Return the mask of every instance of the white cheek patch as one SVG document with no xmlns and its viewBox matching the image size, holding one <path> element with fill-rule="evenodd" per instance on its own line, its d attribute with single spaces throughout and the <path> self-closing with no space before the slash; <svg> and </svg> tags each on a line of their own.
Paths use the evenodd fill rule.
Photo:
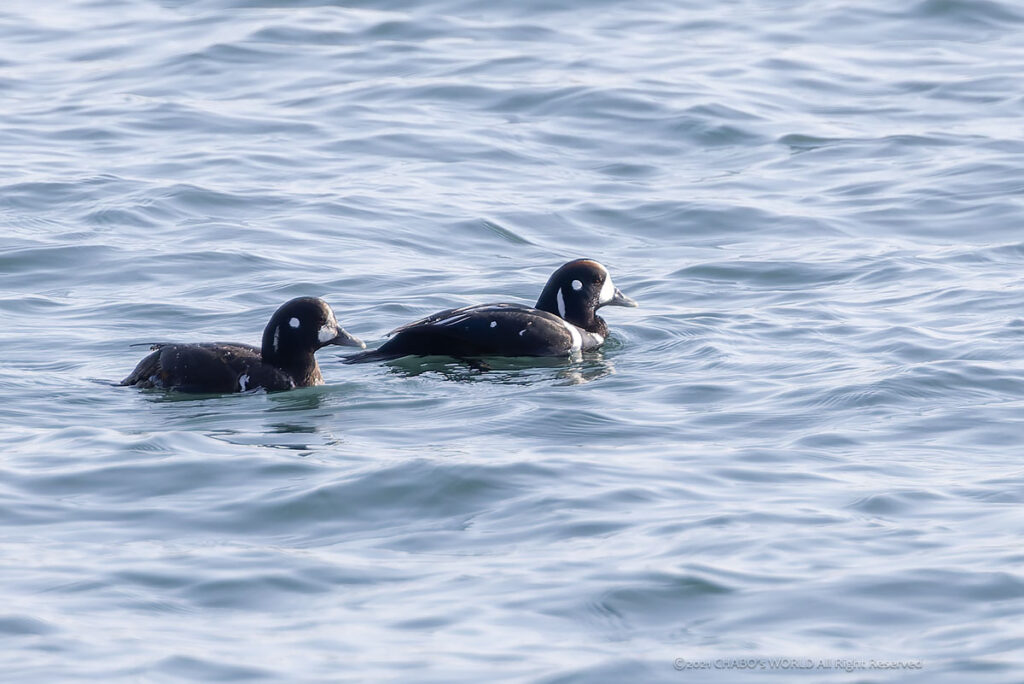
<svg viewBox="0 0 1024 684">
<path fill-rule="evenodd" d="M 295 328 L 299 328 L 300 326 L 300 322 L 298 318 L 292 317 L 289 321 L 289 323 L 290 327 Z"/>
<path fill-rule="evenodd" d="M 583 288 L 583 284 L 580 280 L 574 279 L 571 284 L 573 290 L 575 291 L 579 291 Z"/>
<path fill-rule="evenodd" d="M 557 292 L 556 298 L 559 315 L 564 319 L 566 314 L 566 309 L 563 295 L 561 288 Z"/>
<path fill-rule="evenodd" d="M 333 339 L 338 335 L 337 326 L 330 323 L 327 323 L 320 328 L 318 332 L 318 339 L 321 344 L 324 344 Z"/>
<path fill-rule="evenodd" d="M 610 274 L 606 274 L 606 278 L 601 290 L 599 298 L 599 303 L 604 304 L 610 302 L 614 298 L 615 292 L 615 287 L 613 284 Z"/>
</svg>

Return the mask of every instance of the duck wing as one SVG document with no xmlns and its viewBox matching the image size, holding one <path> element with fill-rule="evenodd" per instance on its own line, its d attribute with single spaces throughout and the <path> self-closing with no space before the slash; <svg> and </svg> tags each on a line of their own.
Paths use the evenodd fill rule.
<svg viewBox="0 0 1024 684">
<path fill-rule="evenodd" d="M 502 303 L 478 305 L 445 310 L 400 327 L 392 332 L 392 338 L 377 349 L 348 357 L 346 363 L 388 360 L 410 355 L 425 356 L 441 355 L 459 358 L 489 356 L 556 356 L 565 355 L 580 348 L 580 335 L 576 328 L 553 314 L 523 305 Z"/>
<path fill-rule="evenodd" d="M 153 351 L 141 360 L 134 370 L 120 384 L 147 388 L 170 389 L 186 392 L 217 393 L 228 393 L 261 387 L 268 389 L 289 389 L 294 386 L 290 378 L 280 371 L 263 363 L 258 348 L 249 345 L 232 343 L 179 344 L 173 343 L 155 343 L 150 347 Z"/>
</svg>

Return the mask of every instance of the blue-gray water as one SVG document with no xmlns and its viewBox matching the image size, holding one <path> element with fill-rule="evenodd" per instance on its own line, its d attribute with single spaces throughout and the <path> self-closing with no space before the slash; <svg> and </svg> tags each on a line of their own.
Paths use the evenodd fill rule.
<svg viewBox="0 0 1024 684">
<path fill-rule="evenodd" d="M 1024 8 L 1007 0 L 815 2 L 588 2 L 184 0 L 13 0 L 0 9 L 0 668 L 5 682 L 187 680 L 661 682 L 1021 682 L 1024 645 L 1024 220 Z M 146 351 L 134 342 L 226 340 L 256 343 L 272 310 L 293 295 L 324 295 L 348 330 L 376 345 L 393 326 L 442 308 L 487 300 L 532 302 L 553 268 L 577 255 L 600 259 L 642 308 L 606 310 L 614 334 L 604 350 L 576 362 L 518 365 L 480 374 L 463 366 L 341 365 L 333 348 L 319 353 L 327 385 L 288 393 L 188 399 L 114 386 Z M 765 657 L 854 662 L 813 671 L 739 669 L 737 661 Z M 856 669 L 874 660 L 921 664 L 922 670 Z"/>
</svg>

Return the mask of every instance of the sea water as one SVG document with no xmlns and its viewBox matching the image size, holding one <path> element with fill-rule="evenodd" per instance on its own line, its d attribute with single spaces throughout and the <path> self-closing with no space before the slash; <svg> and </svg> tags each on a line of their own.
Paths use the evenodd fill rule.
<svg viewBox="0 0 1024 684">
<path fill-rule="evenodd" d="M 4 681 L 1021 682 L 1024 645 L 1024 276 L 1024 140 L 1021 135 L 1024 9 L 1005 0 L 631 2 L 227 0 L 7 0 L 0 11 L 0 668 Z M 193 397 L 117 387 L 153 341 L 258 341 L 273 309 L 295 295 L 324 296 L 345 328 L 376 346 L 393 327 L 441 309 L 479 302 L 533 302 L 553 269 L 581 255 L 600 260 L 640 309 L 603 308 L 613 334 L 601 350 L 576 359 L 498 363 L 488 372 L 445 359 L 345 366 L 338 347 L 319 352 L 326 385 L 286 393 Z"/>
</svg>

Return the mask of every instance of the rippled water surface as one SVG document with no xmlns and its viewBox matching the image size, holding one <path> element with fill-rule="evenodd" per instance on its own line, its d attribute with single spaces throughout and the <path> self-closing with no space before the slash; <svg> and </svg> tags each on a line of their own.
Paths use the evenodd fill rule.
<svg viewBox="0 0 1024 684">
<path fill-rule="evenodd" d="M 4 681 L 87 681 L 1018 682 L 1024 680 L 1024 465 L 1024 139 L 1021 134 L 1024 9 L 1008 1 L 583 2 L 183 0 L 11 0 L 0 8 L 0 627 Z M 376 345 L 392 327 L 442 308 L 483 301 L 533 301 L 556 266 L 579 255 L 600 259 L 642 308 L 605 310 L 614 334 L 602 350 L 575 361 L 500 364 L 485 373 L 457 363 L 341 365 L 335 348 L 319 353 L 327 385 L 288 393 L 189 398 L 115 386 L 155 340 L 255 342 L 278 304 L 301 294 L 325 296 L 347 329 Z"/>
</svg>

